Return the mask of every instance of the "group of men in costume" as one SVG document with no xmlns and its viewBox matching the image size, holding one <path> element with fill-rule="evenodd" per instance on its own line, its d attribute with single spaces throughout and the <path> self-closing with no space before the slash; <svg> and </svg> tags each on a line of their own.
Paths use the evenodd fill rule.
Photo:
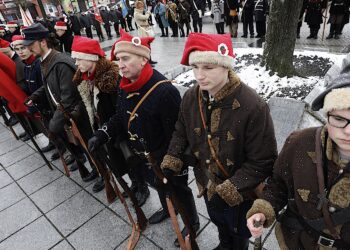
<svg viewBox="0 0 350 250">
<path fill-rule="evenodd" d="M 97 41 L 75 35 L 72 46 L 72 58 L 53 49 L 48 30 L 40 24 L 35 24 L 23 30 L 24 36 L 20 44 L 30 51 L 34 56 L 22 60 L 36 62 L 35 55 L 40 61 L 40 74 L 42 81 L 34 91 L 27 92 L 28 113 L 34 114 L 45 106 L 50 110 L 46 134 L 59 142 L 55 145 L 71 152 L 77 165 L 84 164 L 87 151 L 78 144 L 69 143 L 66 129 L 70 122 L 65 113 L 70 114 L 76 122 L 90 153 L 106 151 L 111 163 L 110 168 L 115 176 L 129 174 L 131 181 L 131 188 L 140 207 L 145 203 L 150 193 L 148 184 L 157 190 L 162 208 L 149 218 L 149 224 L 156 224 L 169 217 L 166 201 L 166 195 L 175 195 L 186 210 L 190 225 L 196 233 L 200 226 L 192 191 L 188 186 L 188 168 L 192 165 L 199 192 L 198 197 L 203 197 L 211 220 L 218 229 L 220 244 L 214 249 L 247 249 L 251 235 L 258 236 L 262 234 L 262 226 L 269 227 L 276 217 L 279 221 L 276 231 L 281 249 L 311 249 L 317 246 L 334 246 L 338 249 L 350 249 L 350 219 L 346 216 L 339 218 L 339 213 L 349 210 L 350 194 L 349 178 L 350 140 L 350 76 L 348 67 L 314 103 L 314 109 L 323 108 L 328 119 L 327 126 L 320 128 L 313 128 L 293 133 L 288 139 L 278 158 L 273 124 L 268 105 L 255 91 L 240 80 L 233 70 L 234 54 L 230 35 L 191 33 L 186 42 L 181 64 L 192 66 L 197 84 L 186 92 L 182 99 L 179 92 L 172 82 L 150 65 L 152 37 L 134 37 L 122 30 L 120 39 L 113 45 L 110 61 L 105 58 L 105 54 Z M 153 171 L 154 166 L 160 167 L 163 175 L 173 186 L 171 193 Z M 95 179 L 99 174 L 91 161 L 92 171 L 85 178 L 85 182 Z M 100 176 L 94 187 L 95 191 L 102 190 L 105 180 Z M 288 207 L 283 217 L 277 214 L 288 203 Z M 324 178 L 320 187 L 319 166 Z M 190 231 L 185 227 L 181 232 L 185 237 Z M 318 221 L 319 228 L 312 227 L 314 221 Z"/>
</svg>

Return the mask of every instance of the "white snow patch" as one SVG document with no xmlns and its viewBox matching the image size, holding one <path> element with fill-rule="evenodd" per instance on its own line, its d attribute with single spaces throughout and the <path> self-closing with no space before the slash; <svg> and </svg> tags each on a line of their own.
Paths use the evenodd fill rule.
<svg viewBox="0 0 350 250">
<path fill-rule="evenodd" d="M 304 78 L 296 76 L 289 78 L 285 77 L 281 78 L 275 74 L 270 76 L 268 71 L 263 67 L 258 64 L 254 65 L 246 65 L 246 63 L 243 59 L 241 62 L 236 62 L 235 66 L 240 67 L 240 72 L 237 73 L 240 78 L 244 83 L 253 88 L 266 100 L 273 96 L 282 96 L 301 100 L 306 96 L 302 94 L 303 91 L 308 92 L 317 85 L 323 86 L 324 81 L 324 77 L 315 76 Z M 333 54 L 325 52 L 305 51 L 295 51 L 295 56 L 315 56 L 327 58 L 334 63 L 340 63 L 345 56 L 341 54 Z M 195 80 L 195 79 L 192 69 L 182 74 L 175 78 L 176 83 L 175 86 L 180 85 L 187 87 L 191 87 Z M 263 53 L 263 48 L 238 48 L 234 50 L 237 59 L 238 58 L 246 54 L 253 54 L 253 58 L 259 58 L 257 57 Z"/>
</svg>

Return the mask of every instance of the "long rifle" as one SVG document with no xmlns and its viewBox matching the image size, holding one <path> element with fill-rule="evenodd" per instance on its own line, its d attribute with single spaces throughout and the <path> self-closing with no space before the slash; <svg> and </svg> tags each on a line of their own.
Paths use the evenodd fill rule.
<svg viewBox="0 0 350 250">
<path fill-rule="evenodd" d="M 40 123 L 40 125 L 49 139 L 54 145 L 55 146 L 58 153 L 63 166 L 65 171 L 65 175 L 68 177 L 70 177 L 70 172 L 68 167 L 64 158 L 64 156 L 58 145 L 58 139 L 56 135 L 49 131 L 45 124 L 48 124 L 48 119 L 44 113 L 39 111 L 37 105 L 33 102 L 30 103 L 26 103 L 27 106 L 33 105 L 38 111 L 33 117 Z"/>
<path fill-rule="evenodd" d="M 190 220 L 186 210 L 184 209 L 183 205 L 180 201 L 176 196 L 175 189 L 172 184 L 171 181 L 166 178 L 163 173 L 160 167 L 156 162 L 153 157 L 151 153 L 147 153 L 147 155 L 146 156 L 155 174 L 160 181 L 164 186 L 166 189 L 167 187 L 170 192 L 171 196 L 172 197 L 168 200 L 176 205 L 175 206 L 179 212 L 183 221 L 189 232 L 189 237 L 191 248 L 191 249 L 195 250 L 199 250 L 199 248 L 197 244 L 195 239 L 196 237 L 196 231 L 195 231 L 190 223 Z M 178 240 L 180 244 L 180 241 L 182 237 Z M 183 249 L 190 250 L 186 248 L 185 248 Z M 168 209 L 169 211 L 169 206 Z"/>
<path fill-rule="evenodd" d="M 77 125 L 74 119 L 70 113 L 64 110 L 62 104 L 60 108 L 62 110 L 64 114 L 69 120 L 71 124 L 71 127 L 73 135 L 77 138 L 79 142 L 84 149 L 87 155 L 90 160 L 95 166 L 101 177 L 102 176 L 103 177 L 105 185 L 105 190 L 108 202 L 111 203 L 116 199 L 116 195 L 110 182 L 110 177 L 109 173 L 97 155 L 92 156 L 89 151 L 85 141 L 81 135 L 81 134 Z"/>
<path fill-rule="evenodd" d="M 16 140 L 20 140 L 19 139 L 13 128 L 9 123 L 9 120 L 6 115 L 5 110 L 5 105 L 3 102 L 2 104 L 0 99 L 0 111 L 0 112 L 6 126 L 8 127 L 15 138 Z"/>
<path fill-rule="evenodd" d="M 127 213 L 129 219 L 132 225 L 132 232 L 128 242 L 127 249 L 130 250 L 134 249 L 139 239 L 141 231 L 143 231 L 147 226 L 147 219 L 142 209 L 138 205 L 137 200 L 134 194 L 129 187 L 126 182 L 119 173 L 115 173 L 115 177 L 117 181 L 126 193 L 131 200 L 135 209 L 137 219 L 136 223 L 132 216 L 123 196 L 121 194 L 119 190 L 120 189 L 116 190 L 121 201 L 122 202 Z M 104 161 L 111 170 L 112 168 L 112 164 L 105 151 L 103 151 L 100 149 L 98 153 L 102 157 Z M 114 180 L 112 175 L 112 182 L 114 187 L 118 188 Z M 115 172 L 117 170 L 114 168 Z M 122 196 L 121 198 L 119 194 Z"/>
<path fill-rule="evenodd" d="M 47 159 L 45 155 L 44 155 L 42 151 L 34 139 L 30 130 L 27 126 L 26 122 L 20 117 L 22 115 L 20 114 L 15 114 L 15 116 L 18 120 L 21 125 L 26 133 L 27 133 L 30 138 L 31 141 L 39 153 L 40 155 L 43 159 L 50 170 L 53 170 L 53 168 L 50 163 Z"/>
</svg>

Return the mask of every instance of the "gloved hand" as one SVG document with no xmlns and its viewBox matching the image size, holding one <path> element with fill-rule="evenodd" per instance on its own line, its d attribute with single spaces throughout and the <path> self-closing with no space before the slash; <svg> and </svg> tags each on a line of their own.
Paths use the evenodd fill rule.
<svg viewBox="0 0 350 250">
<path fill-rule="evenodd" d="M 216 193 L 210 198 L 212 199 L 208 200 L 208 204 L 209 208 L 210 208 L 217 211 L 222 211 L 226 208 L 228 208 L 228 204 Z"/>
<path fill-rule="evenodd" d="M 24 102 L 25 105 L 28 106 L 28 107 L 33 105 L 33 103 L 37 103 L 35 104 L 39 103 L 39 98 L 36 96 L 30 95 L 32 96 L 28 96 Z"/>
<path fill-rule="evenodd" d="M 88 144 L 88 150 L 91 152 L 93 152 L 97 150 L 97 149 L 108 141 L 108 137 L 107 134 L 100 130 L 97 130 L 92 138 L 89 139 Z"/>
</svg>

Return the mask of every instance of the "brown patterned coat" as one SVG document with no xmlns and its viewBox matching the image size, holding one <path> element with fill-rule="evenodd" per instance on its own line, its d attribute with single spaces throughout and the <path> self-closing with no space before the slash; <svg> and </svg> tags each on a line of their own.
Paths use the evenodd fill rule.
<svg viewBox="0 0 350 250">
<path fill-rule="evenodd" d="M 295 211 L 306 219 L 317 219 L 322 217 L 321 211 L 317 210 L 318 198 L 318 181 L 316 167 L 315 140 L 315 134 L 316 128 L 311 128 L 292 133 L 286 141 L 284 146 L 279 156 L 274 165 L 273 176 L 265 188 L 263 198 L 255 201 L 252 208 L 247 214 L 247 218 L 258 212 L 264 213 L 267 219 L 264 226 L 267 227 L 271 225 L 275 218 L 275 214 L 283 208 L 287 203 L 289 199 L 295 199 Z M 282 224 L 278 223 L 276 229 L 276 235 L 281 249 L 318 249 L 316 240 L 312 239 L 305 231 L 298 231 L 292 230 Z M 338 208 L 344 208 L 349 206 L 350 200 L 350 177 L 344 177 L 336 184 L 331 189 L 329 197 L 331 207 Z M 341 168 L 345 167 L 346 161 L 340 159 L 334 148 L 333 143 L 329 137 L 326 144 L 326 152 L 328 163 L 328 183 L 332 183 Z M 342 239 L 350 242 L 350 223 L 336 227 L 340 234 Z M 325 139 L 325 127 L 322 132 L 322 142 L 324 146 Z M 288 208 L 286 214 L 290 214 Z"/>
<path fill-rule="evenodd" d="M 252 198 L 249 194 L 267 177 L 272 174 L 272 167 L 277 155 L 275 135 L 272 121 L 267 104 L 259 97 L 255 91 L 240 81 L 234 72 L 229 71 L 229 81 L 214 97 L 214 101 L 210 102 L 206 93 L 201 91 L 203 111 L 208 120 L 211 132 L 207 133 L 203 128 L 199 108 L 198 97 L 199 89 L 198 85 L 188 90 L 183 98 L 180 109 L 179 116 L 169 149 L 162 163 L 162 168 L 168 168 L 178 172 L 183 164 L 181 159 L 188 145 L 198 160 L 197 166 L 193 166 L 200 196 L 207 190 L 209 200 L 216 191 L 230 206 L 238 205 L 242 200 Z M 211 155 L 207 140 L 208 134 L 210 134 L 218 158 L 225 169 L 229 174 L 229 178 L 225 178 Z M 208 169 L 210 173 L 221 179 L 220 183 L 213 183 L 203 172 L 203 168 Z"/>
</svg>

